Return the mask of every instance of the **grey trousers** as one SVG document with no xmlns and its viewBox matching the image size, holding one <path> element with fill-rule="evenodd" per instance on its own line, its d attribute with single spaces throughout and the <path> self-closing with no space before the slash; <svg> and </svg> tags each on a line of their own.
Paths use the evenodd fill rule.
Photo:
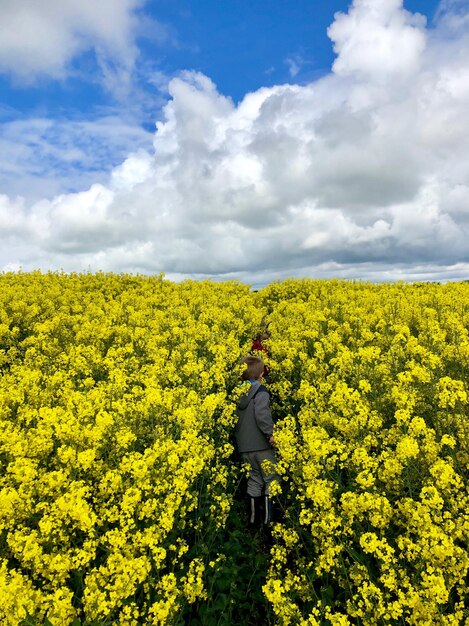
<svg viewBox="0 0 469 626">
<path fill-rule="evenodd" d="M 243 462 L 249 465 L 250 469 L 247 484 L 247 492 L 250 497 L 258 497 L 264 494 L 268 496 L 270 489 L 270 484 L 275 480 L 279 481 L 279 477 L 272 468 L 267 475 L 263 470 L 262 465 L 263 461 L 268 461 L 272 464 L 276 464 L 276 457 L 273 448 L 249 452 L 242 452 L 241 457 Z"/>
</svg>

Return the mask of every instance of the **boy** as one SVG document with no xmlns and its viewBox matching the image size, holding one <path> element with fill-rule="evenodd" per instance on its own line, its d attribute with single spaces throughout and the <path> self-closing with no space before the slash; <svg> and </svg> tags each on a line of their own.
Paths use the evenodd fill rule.
<svg viewBox="0 0 469 626">
<path fill-rule="evenodd" d="M 264 361 L 258 356 L 246 356 L 242 362 L 246 364 L 246 368 L 242 375 L 242 380 L 248 380 L 251 384 L 249 391 L 240 398 L 237 408 L 238 421 L 235 430 L 235 436 L 238 450 L 244 463 L 250 465 L 250 470 L 247 485 L 247 491 L 250 507 L 250 525 L 254 527 L 263 517 L 263 523 L 267 524 L 272 521 L 272 505 L 269 495 L 271 482 L 279 479 L 272 467 L 267 473 L 262 464 L 265 460 L 275 465 L 276 459 L 274 449 L 275 443 L 273 432 L 274 426 L 271 413 L 269 392 L 261 383 L 264 370 Z"/>
</svg>

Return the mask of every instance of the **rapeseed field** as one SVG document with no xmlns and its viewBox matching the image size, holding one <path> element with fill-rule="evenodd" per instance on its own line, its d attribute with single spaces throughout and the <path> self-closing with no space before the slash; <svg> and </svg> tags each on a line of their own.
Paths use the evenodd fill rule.
<svg viewBox="0 0 469 626">
<path fill-rule="evenodd" d="M 172 282 L 161 276 L 41 273 L 3 273 L 0 282 L 0 623 L 13 626 L 208 625 L 370 625 L 375 624 L 456 625 L 469 623 L 468 575 L 469 563 L 469 427 L 468 404 L 469 340 L 469 283 L 431 284 L 375 284 L 339 281 L 291 280 L 271 284 L 255 293 L 239 282 Z M 242 471 L 233 448 L 236 399 L 241 393 L 239 360 L 250 351 L 252 339 L 267 325 L 271 335 L 266 343 L 280 482 L 276 493 L 278 515 L 269 544 L 246 532 L 242 496 Z"/>
</svg>

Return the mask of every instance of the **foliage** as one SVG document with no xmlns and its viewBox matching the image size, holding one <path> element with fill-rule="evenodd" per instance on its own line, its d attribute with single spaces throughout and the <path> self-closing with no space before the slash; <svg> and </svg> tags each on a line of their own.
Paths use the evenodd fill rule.
<svg viewBox="0 0 469 626">
<path fill-rule="evenodd" d="M 272 389 L 282 419 L 275 428 L 287 499 L 286 520 L 275 529 L 277 538 L 265 591 L 281 624 L 461 624 L 468 619 L 467 589 L 469 520 L 468 477 L 469 457 L 468 383 L 469 364 L 469 292 L 467 284 L 428 285 L 418 284 L 375 285 L 332 281 L 291 281 L 270 286 L 258 294 L 259 306 L 269 310 Z"/>
<path fill-rule="evenodd" d="M 184 282 L 177 285 L 159 276 L 42 273 L 0 275 L 0 617 L 3 624 L 91 626 L 153 624 L 195 625 L 268 624 L 461 624 L 469 618 L 467 592 L 469 516 L 467 477 L 469 462 L 468 377 L 469 355 L 469 284 L 408 284 L 378 285 L 333 281 L 291 280 L 270 285 L 256 293 L 240 283 Z M 279 502 L 284 514 L 274 528 L 270 551 L 261 536 L 246 533 L 239 468 L 233 453 L 232 436 L 240 359 L 266 319 L 270 325 L 269 362 L 282 488 Z"/>
</svg>

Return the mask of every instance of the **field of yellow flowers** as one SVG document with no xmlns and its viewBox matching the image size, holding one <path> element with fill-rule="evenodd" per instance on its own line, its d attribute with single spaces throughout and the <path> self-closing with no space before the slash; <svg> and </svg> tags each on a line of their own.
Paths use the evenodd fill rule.
<svg viewBox="0 0 469 626">
<path fill-rule="evenodd" d="M 469 565 L 469 426 L 468 403 L 469 339 L 469 283 L 377 285 L 335 281 L 292 280 L 272 284 L 255 293 L 239 282 L 171 282 L 160 276 L 41 273 L 0 274 L 0 623 L 13 626 L 210 625 L 364 625 L 379 624 L 454 625 L 469 623 L 468 575 Z M 249 352 L 253 336 L 268 322 L 270 385 L 279 462 L 278 508 L 282 510 L 269 549 L 246 531 L 240 484 L 242 473 L 232 447 L 241 357 Z"/>
</svg>

